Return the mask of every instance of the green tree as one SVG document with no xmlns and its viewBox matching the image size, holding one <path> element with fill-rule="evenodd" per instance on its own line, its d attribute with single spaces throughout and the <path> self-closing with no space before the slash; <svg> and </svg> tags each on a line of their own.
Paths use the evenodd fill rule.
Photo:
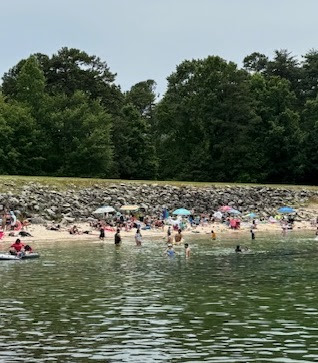
<svg viewBox="0 0 318 363">
<path fill-rule="evenodd" d="M 37 144 L 37 140 L 38 132 L 35 121 L 30 112 L 29 108 L 15 102 L 8 102 L 0 94 L 0 173 L 5 174 L 36 175 L 40 174 L 42 169 L 44 159 L 41 154 L 38 153 Z"/>
<path fill-rule="evenodd" d="M 149 80 L 140 82 L 132 86 L 130 90 L 125 94 L 125 100 L 127 104 L 132 104 L 140 113 L 143 117 L 151 118 L 153 114 L 153 110 L 155 105 L 156 96 L 155 91 L 156 84 L 154 80 Z"/>
<path fill-rule="evenodd" d="M 263 54 L 257 52 L 253 52 L 253 53 L 249 55 L 244 58 L 243 63 L 245 69 L 250 72 L 262 72 L 266 71 L 269 60 L 268 57 Z"/>
<path fill-rule="evenodd" d="M 45 78 L 43 72 L 40 67 L 37 60 L 34 56 L 30 56 L 23 65 L 17 77 L 16 88 L 17 92 L 15 98 L 19 101 L 26 103 L 34 108 L 39 108 L 44 96 L 45 82 Z"/>
<path fill-rule="evenodd" d="M 304 108 L 302 117 L 304 130 L 305 130 L 305 139 L 303 145 L 304 153 L 306 156 L 305 161 L 306 163 L 304 177 L 304 181 L 307 183 L 317 185 L 318 175 L 318 116 L 318 99 L 307 101 Z"/>
<path fill-rule="evenodd" d="M 43 71 L 46 81 L 46 92 L 51 95 L 62 93 L 70 96 L 78 90 L 83 91 L 90 99 L 100 99 L 102 105 L 104 105 L 109 113 L 115 114 L 119 112 L 123 104 L 123 96 L 119 87 L 114 84 L 116 74 L 111 73 L 106 62 L 101 61 L 100 57 L 88 55 L 86 52 L 73 48 L 64 47 L 51 57 L 52 58 L 40 53 L 35 54 L 32 58 L 36 58 Z M 5 95 L 9 97 L 15 97 L 18 92 L 17 85 L 17 81 L 22 68 L 27 61 L 22 59 L 19 63 L 4 74 L 2 88 Z"/>
<path fill-rule="evenodd" d="M 91 101 L 83 92 L 77 91 L 72 96 L 60 95 L 54 97 L 48 114 L 47 124 L 44 130 L 48 145 L 47 162 L 45 169 L 46 173 L 64 176 L 80 176 L 109 177 L 112 167 L 112 145 L 110 135 L 112 118 L 108 115 L 98 101 Z"/>
<path fill-rule="evenodd" d="M 161 178 L 168 178 L 192 180 L 212 180 L 253 181 L 255 177 L 255 168 L 251 167 L 251 153 L 254 143 L 249 134 L 249 129 L 257 124 L 258 120 L 253 110 L 253 99 L 250 92 L 247 72 L 238 69 L 234 63 L 225 61 L 218 57 L 209 57 L 202 60 L 183 61 L 178 67 L 176 71 L 168 77 L 168 89 L 156 112 L 157 146 L 161 161 L 159 169 Z"/>
<path fill-rule="evenodd" d="M 292 183 L 298 181 L 301 177 L 304 171 L 304 159 L 302 149 L 302 145 L 304 138 L 304 133 L 301 131 L 299 114 L 293 110 L 296 99 L 295 95 L 291 88 L 290 82 L 279 77 L 265 78 L 257 73 L 251 80 L 251 89 L 256 100 L 256 111 L 263 122 L 258 126 L 255 136 L 255 140 L 263 155 L 259 158 L 262 162 L 262 167 L 263 181 L 272 182 L 287 182 Z"/>
<path fill-rule="evenodd" d="M 115 157 L 118 176 L 125 179 L 155 179 L 157 175 L 157 168 L 158 164 L 155 152 L 154 142 L 151 136 L 149 125 L 143 117 L 141 117 L 140 112 L 131 103 L 123 107 L 120 117 L 117 117 L 113 127 L 113 139 L 115 147 Z"/>
<path fill-rule="evenodd" d="M 303 63 L 302 64 L 301 91 L 302 89 L 301 95 L 304 102 L 309 99 L 313 100 L 317 98 L 318 92 L 318 51 L 313 49 L 305 54 Z"/>
</svg>

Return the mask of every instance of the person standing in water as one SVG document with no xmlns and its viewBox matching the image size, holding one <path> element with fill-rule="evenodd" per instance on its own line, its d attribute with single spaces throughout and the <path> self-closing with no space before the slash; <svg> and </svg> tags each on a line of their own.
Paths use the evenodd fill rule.
<svg viewBox="0 0 318 363">
<path fill-rule="evenodd" d="M 167 243 L 172 243 L 172 237 L 171 228 L 169 225 L 167 233 Z"/>
<path fill-rule="evenodd" d="M 190 258 L 191 252 L 191 250 L 188 243 L 186 243 L 184 244 L 185 250 L 185 254 L 186 258 Z"/>
<path fill-rule="evenodd" d="M 253 230 L 251 229 L 250 231 L 251 235 L 251 239 L 254 240 L 255 238 L 255 234 Z"/>
<path fill-rule="evenodd" d="M 141 246 L 142 240 L 142 236 L 140 232 L 140 231 L 139 227 L 136 232 L 135 237 L 136 244 L 137 246 Z"/>
<path fill-rule="evenodd" d="M 99 239 L 103 241 L 105 237 L 105 230 L 103 226 L 100 227 L 100 232 Z"/>
<path fill-rule="evenodd" d="M 181 241 L 183 237 L 182 232 L 181 234 L 181 229 L 178 229 L 178 232 L 175 236 L 175 243 L 181 243 Z"/>
<path fill-rule="evenodd" d="M 116 246 L 119 246 L 121 244 L 122 240 L 120 233 L 120 229 L 118 228 L 116 233 L 114 237 L 114 241 Z"/>
<path fill-rule="evenodd" d="M 175 257 L 175 252 L 173 248 L 172 244 L 168 244 L 168 247 L 166 251 L 165 250 L 165 254 L 169 257 Z"/>
<path fill-rule="evenodd" d="M 216 232 L 215 234 L 214 230 L 211 231 L 211 236 L 212 240 L 216 240 Z"/>
</svg>

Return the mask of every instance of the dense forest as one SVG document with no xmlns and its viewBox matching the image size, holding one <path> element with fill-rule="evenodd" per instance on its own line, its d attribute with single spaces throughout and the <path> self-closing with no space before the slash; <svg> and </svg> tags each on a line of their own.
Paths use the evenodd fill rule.
<svg viewBox="0 0 318 363">
<path fill-rule="evenodd" d="M 123 92 L 116 83 L 116 76 L 100 58 L 77 49 L 62 48 L 51 57 L 38 53 L 20 61 L 3 75 L 0 97 L 0 174 L 7 174 L 94 177 L 134 179 L 174 179 L 178 180 L 277 183 L 295 183 L 318 184 L 318 51 L 312 49 L 299 60 L 286 50 L 276 50 L 272 58 L 256 52 L 245 57 L 242 68 L 217 56 L 183 61 L 168 78 L 167 90 L 159 101 L 156 95 L 155 80 L 146 80 L 133 85 L 129 91 Z"/>
</svg>

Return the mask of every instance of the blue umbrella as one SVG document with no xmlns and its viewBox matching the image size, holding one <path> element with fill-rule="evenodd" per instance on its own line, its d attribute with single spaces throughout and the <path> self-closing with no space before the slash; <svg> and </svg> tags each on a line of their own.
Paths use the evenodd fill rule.
<svg viewBox="0 0 318 363">
<path fill-rule="evenodd" d="M 241 214 L 241 212 L 235 209 L 232 209 L 228 211 L 228 213 L 233 214 L 238 214 L 236 215 Z"/>
<path fill-rule="evenodd" d="M 182 216 L 191 215 L 191 212 L 189 210 L 182 208 L 180 209 L 178 209 L 173 212 L 174 215 L 180 215 Z"/>
<path fill-rule="evenodd" d="M 278 213 L 285 214 L 287 214 L 296 212 L 293 208 L 287 207 L 280 207 L 282 208 L 278 209 Z"/>
<path fill-rule="evenodd" d="M 256 214 L 252 212 L 252 213 L 247 214 L 246 216 L 250 218 L 255 218 L 257 215 Z"/>
</svg>

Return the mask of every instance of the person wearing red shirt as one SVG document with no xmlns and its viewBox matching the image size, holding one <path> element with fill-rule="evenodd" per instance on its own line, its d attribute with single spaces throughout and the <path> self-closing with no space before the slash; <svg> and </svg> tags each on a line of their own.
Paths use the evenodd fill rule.
<svg viewBox="0 0 318 363">
<path fill-rule="evenodd" d="M 21 243 L 20 239 L 17 239 L 14 244 L 13 243 L 10 247 L 10 253 L 15 255 L 21 252 L 21 251 L 24 247 L 24 245 L 25 244 Z"/>
</svg>

